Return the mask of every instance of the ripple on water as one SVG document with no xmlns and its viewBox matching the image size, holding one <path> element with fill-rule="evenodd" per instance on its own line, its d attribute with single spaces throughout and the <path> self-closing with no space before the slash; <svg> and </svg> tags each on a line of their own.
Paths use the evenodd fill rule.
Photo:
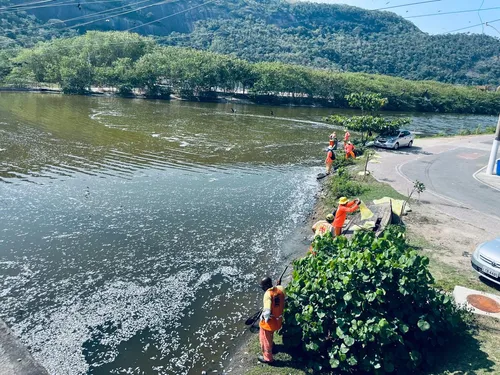
<svg viewBox="0 0 500 375">
<path fill-rule="evenodd" d="M 25 186 L 9 188 L 9 197 L 2 209 L 12 217 L 8 224 L 2 223 L 2 246 L 11 252 L 3 254 L 0 272 L 5 276 L 2 281 L 3 315 L 51 374 L 137 374 L 154 371 L 165 374 L 185 374 L 203 369 L 218 369 L 234 339 L 243 333 L 242 320 L 259 298 L 256 280 L 266 273 L 275 274 L 283 265 L 278 263 L 283 254 L 282 242 L 310 209 L 316 185 L 315 170 L 295 166 L 282 168 L 232 168 L 224 172 L 216 170 L 199 174 L 168 168 L 163 170 L 145 169 L 146 177 L 131 171 L 131 181 L 111 177 L 105 180 L 82 174 L 66 181 L 55 181 L 47 197 L 45 186 Z"/>
</svg>

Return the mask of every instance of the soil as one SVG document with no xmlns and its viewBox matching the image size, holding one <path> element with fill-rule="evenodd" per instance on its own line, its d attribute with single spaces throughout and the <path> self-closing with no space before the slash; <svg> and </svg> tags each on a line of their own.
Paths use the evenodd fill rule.
<svg viewBox="0 0 500 375">
<path fill-rule="evenodd" d="M 432 254 L 433 258 L 458 268 L 466 270 L 470 273 L 470 257 L 477 245 L 485 241 L 489 234 L 486 230 L 467 223 L 447 214 L 435 209 L 429 204 L 413 204 L 414 211 L 404 217 L 404 222 L 408 229 L 410 235 L 415 235 L 426 240 L 432 246 L 423 246 L 425 251 L 432 251 L 427 247 L 437 248 L 441 250 Z"/>
</svg>

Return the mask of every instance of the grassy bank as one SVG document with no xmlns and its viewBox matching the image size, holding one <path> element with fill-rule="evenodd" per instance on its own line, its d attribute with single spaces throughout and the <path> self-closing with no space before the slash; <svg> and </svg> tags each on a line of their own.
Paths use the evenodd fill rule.
<svg viewBox="0 0 500 375">
<path fill-rule="evenodd" d="M 59 85 L 65 93 L 80 94 L 89 93 L 91 86 L 115 88 L 118 94 L 131 97 L 137 89 L 149 98 L 169 98 L 172 93 L 186 99 L 215 100 L 218 92 L 232 93 L 237 97 L 241 95 L 258 103 L 275 104 L 321 105 L 339 108 L 348 108 L 346 95 L 359 92 L 378 93 L 389 100 L 385 110 L 462 113 L 497 114 L 500 110 L 500 93 L 480 91 L 472 87 L 447 84 L 430 81 L 412 81 L 394 77 L 373 74 L 336 72 L 274 62 L 251 63 L 232 56 L 185 48 L 160 46 L 153 39 L 126 32 L 89 32 L 83 36 L 49 41 L 28 49 L 14 51 L 6 60 L 0 74 L 0 82 L 16 87 L 29 87 L 45 83 Z"/>
<path fill-rule="evenodd" d="M 476 317 L 473 333 L 464 336 L 452 343 L 439 353 L 440 359 L 439 363 L 429 370 L 418 374 L 437 375 L 466 374 L 484 375 L 500 373 L 500 348 L 497 344 L 500 340 L 500 321 L 486 317 Z M 429 269 L 435 280 L 435 287 L 451 293 L 456 285 L 498 294 L 498 289 L 494 286 L 481 282 L 469 268 L 464 268 L 452 262 L 446 261 L 447 253 L 451 250 L 439 242 L 427 240 L 416 230 L 424 224 L 437 226 L 438 231 L 443 224 L 421 213 L 420 206 L 414 201 L 414 211 L 405 218 L 408 242 L 410 246 L 429 258 Z M 275 334 L 275 342 L 278 348 L 278 353 L 274 356 L 278 366 L 272 367 L 260 364 L 255 359 L 260 353 L 260 349 L 257 335 L 254 335 L 245 349 L 249 358 L 244 368 L 232 373 L 240 374 L 263 375 L 304 375 L 313 373 L 306 363 L 295 358 L 284 350 L 281 336 Z M 361 169 L 362 159 L 352 166 L 351 181 L 358 185 L 360 192 L 359 196 L 362 200 L 367 201 L 384 196 L 400 199 L 405 198 L 387 184 L 379 182 L 370 176 L 358 176 L 356 172 Z M 325 214 L 330 212 L 340 192 L 331 189 L 337 176 L 332 176 L 329 180 L 325 181 L 323 193 L 317 203 L 316 212 Z"/>
</svg>

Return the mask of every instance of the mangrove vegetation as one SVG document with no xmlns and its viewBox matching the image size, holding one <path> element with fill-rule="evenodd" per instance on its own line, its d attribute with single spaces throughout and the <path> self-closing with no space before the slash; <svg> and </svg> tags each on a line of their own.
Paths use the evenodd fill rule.
<svg viewBox="0 0 500 375">
<path fill-rule="evenodd" d="M 17 51 L 2 64 L 0 71 L 3 84 L 15 87 L 29 87 L 47 84 L 58 84 L 65 93 L 87 93 L 94 87 L 115 88 L 118 93 L 125 96 L 140 93 L 152 98 L 168 98 L 172 92 L 184 98 L 215 99 L 218 92 L 252 99 L 257 102 L 280 104 L 314 104 L 342 108 L 349 107 L 348 95 L 354 93 L 368 93 L 379 94 L 388 101 L 383 105 L 386 110 L 496 114 L 500 111 L 500 93 L 480 91 L 472 87 L 445 84 L 432 81 L 411 81 L 394 77 L 360 73 L 343 73 L 275 62 L 251 63 L 232 56 L 186 48 L 160 46 L 152 39 L 132 33 L 118 32 L 93 32 L 80 36 L 41 42 L 34 47 Z"/>
</svg>

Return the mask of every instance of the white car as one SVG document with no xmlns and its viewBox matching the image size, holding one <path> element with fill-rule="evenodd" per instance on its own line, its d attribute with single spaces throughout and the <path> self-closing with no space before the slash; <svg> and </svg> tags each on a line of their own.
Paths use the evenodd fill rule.
<svg viewBox="0 0 500 375">
<path fill-rule="evenodd" d="M 477 247 L 471 258 L 471 264 L 474 270 L 482 277 L 500 285 L 500 237 L 481 244 Z"/>
<path fill-rule="evenodd" d="M 405 130 L 400 130 L 390 134 L 382 134 L 375 139 L 374 144 L 375 146 L 397 150 L 401 147 L 407 146 L 408 147 L 412 147 L 414 139 L 414 134 L 409 131 Z"/>
</svg>

